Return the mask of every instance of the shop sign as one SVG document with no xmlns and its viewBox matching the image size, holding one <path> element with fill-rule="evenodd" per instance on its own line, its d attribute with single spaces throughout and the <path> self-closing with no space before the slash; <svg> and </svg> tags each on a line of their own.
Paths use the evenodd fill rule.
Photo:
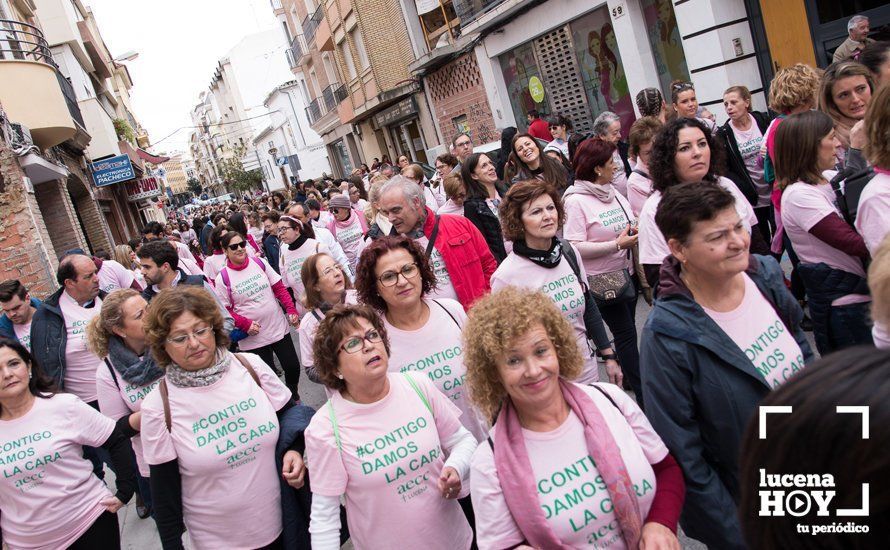
<svg viewBox="0 0 890 550">
<path fill-rule="evenodd" d="M 128 202 L 136 202 L 145 199 L 158 196 L 162 194 L 160 181 L 156 176 L 153 176 L 126 183 L 125 187 L 127 195 Z"/>
<path fill-rule="evenodd" d="M 417 108 L 413 97 L 408 97 L 374 116 L 374 120 L 376 125 L 381 128 L 401 120 L 417 114 Z"/>
<path fill-rule="evenodd" d="M 128 155 L 124 154 L 103 160 L 92 162 L 91 167 L 95 185 L 99 187 L 110 185 L 133 179 L 136 177 L 134 169 Z"/>
<path fill-rule="evenodd" d="M 544 99 L 545 95 L 543 83 L 541 82 L 540 78 L 536 76 L 532 76 L 529 80 L 529 92 L 531 96 L 535 103 L 542 103 Z"/>
</svg>

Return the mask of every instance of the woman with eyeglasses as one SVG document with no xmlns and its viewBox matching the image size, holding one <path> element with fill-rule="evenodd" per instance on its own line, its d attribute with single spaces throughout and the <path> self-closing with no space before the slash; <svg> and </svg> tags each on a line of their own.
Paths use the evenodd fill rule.
<svg viewBox="0 0 890 550">
<path fill-rule="evenodd" d="M 466 319 L 466 314 L 461 304 L 453 299 L 428 297 L 436 284 L 435 274 L 424 252 L 416 242 L 403 236 L 380 238 L 370 245 L 363 254 L 357 273 L 356 284 L 359 301 L 372 307 L 380 313 L 390 339 L 390 370 L 394 372 L 411 371 L 426 375 L 440 391 L 450 399 L 461 411 L 461 422 L 480 442 L 487 436 L 487 427 L 470 403 L 464 387 L 465 368 L 462 359 L 461 331 Z"/>
<path fill-rule="evenodd" d="M 301 279 L 305 293 L 303 301 L 307 311 L 302 318 L 300 328 L 300 354 L 308 378 L 314 382 L 321 383 L 316 372 L 312 344 L 319 324 L 330 309 L 337 305 L 357 303 L 356 293 L 349 278 L 345 274 L 343 268 L 327 253 L 318 253 L 307 258 L 301 267 Z"/>
<path fill-rule="evenodd" d="M 283 245 L 280 249 L 279 264 L 279 270 L 283 283 L 291 290 L 296 301 L 295 305 L 301 316 L 304 311 L 303 304 L 305 291 L 301 276 L 302 265 L 310 256 L 320 253 L 329 253 L 329 247 L 315 239 L 314 228 L 309 224 L 305 224 L 298 219 L 291 216 L 283 215 L 278 218 L 276 229 L 277 235 Z"/>
<path fill-rule="evenodd" d="M 219 300 L 232 316 L 237 328 L 247 333 L 247 337 L 238 341 L 239 350 L 257 354 L 266 364 L 273 365 L 276 355 L 284 371 L 288 387 L 296 396 L 300 372 L 300 363 L 290 334 L 289 325 L 297 328 L 299 324 L 299 315 L 280 275 L 261 258 L 248 256 L 246 249 L 248 243 L 240 233 L 232 231 L 222 237 L 221 242 L 228 261 L 216 277 L 214 290 Z"/>
<path fill-rule="evenodd" d="M 313 549 L 331 549 L 340 547 L 340 497 L 345 497 L 349 532 L 356 548 L 413 548 L 465 550 L 472 546 L 472 531 L 456 499 L 466 496 L 469 462 L 476 445 L 475 437 L 460 423 L 461 410 L 425 376 L 408 372 L 390 372 L 390 348 L 384 322 L 370 306 L 339 306 L 330 311 L 319 327 L 313 346 L 319 377 L 332 394 L 327 403 L 314 415 L 305 434 L 313 494 L 310 528 Z"/>
<path fill-rule="evenodd" d="M 568 141 L 573 129 L 572 121 L 566 116 L 560 113 L 556 113 L 549 119 L 549 131 L 553 138 L 547 145 L 548 147 L 554 147 L 558 149 L 565 158 L 569 159 Z"/>
<path fill-rule="evenodd" d="M 328 208 L 332 215 L 332 220 L 328 223 L 327 228 L 341 246 L 349 263 L 350 270 L 354 273 L 361 252 L 364 248 L 364 236 L 368 230 L 367 223 L 364 215 L 354 210 L 348 196 L 341 194 L 336 194 L 329 200 Z"/>
<path fill-rule="evenodd" d="M 183 549 L 182 535 L 187 527 L 192 548 L 282 548 L 283 521 L 280 478 L 296 489 L 302 486 L 304 473 L 301 437 L 289 443 L 285 453 L 277 450 L 282 415 L 294 405 L 291 392 L 259 355 L 230 353 L 227 349 L 229 343 L 216 300 L 204 290 L 186 285 L 160 291 L 153 300 L 144 327 L 153 354 L 164 373 L 156 389 L 142 403 L 141 434 L 145 461 L 149 464 L 151 488 L 159 534 L 164 549 Z M 275 461 L 284 461 L 281 469 Z"/>
</svg>

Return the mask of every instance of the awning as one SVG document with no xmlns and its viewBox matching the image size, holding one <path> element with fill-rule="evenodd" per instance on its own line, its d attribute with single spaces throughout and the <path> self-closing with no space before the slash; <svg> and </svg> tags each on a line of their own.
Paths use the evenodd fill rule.
<svg viewBox="0 0 890 550">
<path fill-rule="evenodd" d="M 143 161 L 148 162 L 155 165 L 160 165 L 170 160 L 170 157 L 154 155 L 146 151 L 141 148 L 137 148 L 137 154 Z"/>
</svg>

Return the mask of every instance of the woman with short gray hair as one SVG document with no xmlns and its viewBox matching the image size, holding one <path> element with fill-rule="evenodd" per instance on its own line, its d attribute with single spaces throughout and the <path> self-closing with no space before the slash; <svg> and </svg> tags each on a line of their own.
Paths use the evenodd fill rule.
<svg viewBox="0 0 890 550">
<path fill-rule="evenodd" d="M 627 159 L 628 145 L 621 140 L 621 121 L 618 115 L 610 111 L 604 111 L 598 115 L 593 124 L 593 130 L 594 136 L 612 144 L 617 148 L 613 152 L 613 162 L 616 168 L 611 183 L 614 188 L 623 196 L 627 198 L 627 177 L 632 170 Z"/>
</svg>

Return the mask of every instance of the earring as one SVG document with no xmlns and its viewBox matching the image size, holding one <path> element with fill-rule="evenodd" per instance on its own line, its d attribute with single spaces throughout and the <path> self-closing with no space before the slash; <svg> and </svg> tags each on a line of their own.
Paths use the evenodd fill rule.
<svg viewBox="0 0 890 550">
<path fill-rule="evenodd" d="M 342 380 L 343 379 L 343 375 L 342 374 L 338 374 L 337 377 L 337 378 Z"/>
<path fill-rule="evenodd" d="M 29 370 L 29 380 L 32 379 L 33 379 L 33 371 L 31 370 Z"/>
</svg>

